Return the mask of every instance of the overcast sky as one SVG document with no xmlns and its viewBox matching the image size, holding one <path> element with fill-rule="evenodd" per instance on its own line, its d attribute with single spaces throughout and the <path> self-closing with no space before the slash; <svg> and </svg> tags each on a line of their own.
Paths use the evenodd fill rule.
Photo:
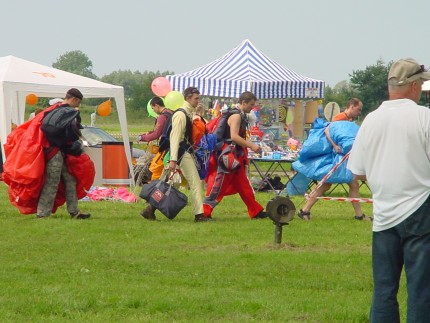
<svg viewBox="0 0 430 323">
<path fill-rule="evenodd" d="M 146 71 L 171 71 L 175 73 L 183 73 L 211 62 L 248 39 L 262 52 L 282 65 L 300 74 L 325 81 L 331 86 L 349 78 L 349 74 L 375 64 L 380 58 L 387 62 L 404 57 L 413 57 L 423 64 L 430 65 L 430 36 L 428 30 L 430 19 L 430 0 L 242 0 L 120 0 L 75 0 L 71 1 L 51 0 L 5 0 L 2 4 L 0 16 L 0 56 L 12 55 L 49 66 L 68 51 L 79 50 L 86 54 L 93 64 L 93 73 L 100 77 L 117 70 Z"/>
</svg>

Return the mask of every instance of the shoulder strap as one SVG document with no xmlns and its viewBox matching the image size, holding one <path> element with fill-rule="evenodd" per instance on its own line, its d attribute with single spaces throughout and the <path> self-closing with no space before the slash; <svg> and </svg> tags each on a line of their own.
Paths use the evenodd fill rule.
<svg viewBox="0 0 430 323">
<path fill-rule="evenodd" d="M 170 110 L 166 108 L 166 109 L 162 111 L 160 115 L 164 115 L 165 116 L 166 120 L 172 115 L 174 111 Z M 155 129 L 157 122 L 158 117 L 155 119 L 154 126 L 153 130 L 155 130 Z"/>
<path fill-rule="evenodd" d="M 243 125 L 243 116 L 241 113 L 240 109 L 239 109 L 236 107 L 231 107 L 233 108 L 229 108 L 229 110 L 224 113 L 226 113 L 225 120 L 224 132 L 221 136 L 225 139 L 230 139 L 230 127 L 228 123 L 228 121 L 229 117 L 236 114 L 240 114 L 241 120 L 240 127 L 244 126 Z"/>
<path fill-rule="evenodd" d="M 161 114 L 167 117 L 168 117 L 174 113 L 175 112 L 171 110 L 166 108 L 166 109 L 161 112 Z"/>
<path fill-rule="evenodd" d="M 191 120 L 186 111 L 182 108 L 178 108 L 175 112 L 180 111 L 182 111 L 184 114 L 186 118 L 186 125 L 185 136 L 185 140 L 191 145 L 193 145 L 192 132 L 192 128 L 193 124 Z"/>
</svg>

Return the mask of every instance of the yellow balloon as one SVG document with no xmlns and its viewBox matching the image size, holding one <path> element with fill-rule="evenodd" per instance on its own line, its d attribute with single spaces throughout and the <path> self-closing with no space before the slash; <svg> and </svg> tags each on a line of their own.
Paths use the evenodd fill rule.
<svg viewBox="0 0 430 323">
<path fill-rule="evenodd" d="M 166 96 L 164 100 L 166 107 L 172 110 L 175 110 L 179 108 L 183 105 L 184 101 L 184 97 L 182 93 L 178 91 L 170 91 Z"/>
</svg>

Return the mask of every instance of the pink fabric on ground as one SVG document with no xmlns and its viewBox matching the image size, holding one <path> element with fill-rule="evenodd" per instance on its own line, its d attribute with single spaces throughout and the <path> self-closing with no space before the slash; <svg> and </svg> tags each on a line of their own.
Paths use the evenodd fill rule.
<svg viewBox="0 0 430 323">
<path fill-rule="evenodd" d="M 89 200 L 94 201 L 109 200 L 116 201 L 120 201 L 130 203 L 134 203 L 138 201 L 138 198 L 134 194 L 130 192 L 124 187 L 114 188 L 98 187 L 94 187 L 88 192 L 87 196 Z"/>
</svg>

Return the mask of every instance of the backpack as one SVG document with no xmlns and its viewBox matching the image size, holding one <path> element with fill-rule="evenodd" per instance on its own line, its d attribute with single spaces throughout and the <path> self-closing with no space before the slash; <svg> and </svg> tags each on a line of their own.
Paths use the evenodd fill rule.
<svg viewBox="0 0 430 323">
<path fill-rule="evenodd" d="M 218 151 L 221 149 L 226 139 L 230 139 L 230 134 L 228 133 L 229 129 L 227 122 L 228 119 L 231 115 L 240 113 L 240 110 L 235 107 L 233 108 L 228 108 L 222 111 L 221 115 L 209 121 L 206 126 L 208 134 L 215 134 L 217 143 L 216 144 L 215 150 Z"/>
<path fill-rule="evenodd" d="M 47 140 L 52 146 L 63 147 L 79 139 L 81 133 L 79 128 L 80 126 L 80 111 L 68 106 L 60 106 L 48 112 L 44 115 L 41 126 L 41 129 L 44 133 Z"/>
<path fill-rule="evenodd" d="M 166 120 L 172 115 L 174 111 L 170 110 L 171 109 L 166 109 L 162 111 L 160 115 L 161 115 L 165 116 Z M 154 127 L 154 131 L 157 124 L 157 119 L 159 118 L 156 118 L 155 120 Z"/>
<path fill-rule="evenodd" d="M 172 121 L 173 115 L 179 111 L 185 114 L 186 118 L 186 123 L 185 140 L 180 143 L 179 151 L 178 156 L 178 160 L 182 156 L 184 152 L 189 150 L 192 146 L 192 123 L 190 119 L 187 115 L 185 109 L 179 108 L 167 117 L 162 133 L 159 139 L 159 152 L 164 153 L 162 152 L 167 152 L 170 148 L 170 135 L 172 128 Z"/>
</svg>

